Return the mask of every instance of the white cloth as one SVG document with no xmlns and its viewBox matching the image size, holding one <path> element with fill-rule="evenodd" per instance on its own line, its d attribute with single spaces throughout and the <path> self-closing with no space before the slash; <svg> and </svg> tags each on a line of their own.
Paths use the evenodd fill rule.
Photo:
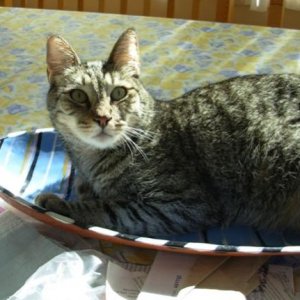
<svg viewBox="0 0 300 300">
<path fill-rule="evenodd" d="M 96 300 L 105 300 L 105 281 L 107 262 L 105 258 L 99 256 L 99 252 L 92 250 L 85 250 L 83 251 L 77 251 L 65 252 L 55 257 L 38 269 L 26 282 L 24 286 L 7 300 Z"/>
</svg>

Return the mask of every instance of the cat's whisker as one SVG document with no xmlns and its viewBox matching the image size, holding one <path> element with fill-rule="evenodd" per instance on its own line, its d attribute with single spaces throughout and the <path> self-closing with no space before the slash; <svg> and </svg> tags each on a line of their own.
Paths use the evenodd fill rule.
<svg viewBox="0 0 300 300">
<path fill-rule="evenodd" d="M 128 128 L 135 131 L 144 133 L 148 135 L 154 135 L 154 132 L 148 131 L 150 130 L 146 130 L 139 128 L 138 128 L 127 126 L 127 128 Z"/>
<path fill-rule="evenodd" d="M 138 146 L 125 132 L 122 136 L 124 137 L 129 144 L 139 152 L 146 162 L 147 160 L 148 162 L 148 158 L 147 156 L 140 146 Z"/>
<path fill-rule="evenodd" d="M 130 131 L 128 131 L 126 132 L 128 136 L 130 136 L 134 138 L 147 139 L 145 140 L 152 141 L 153 139 L 153 137 L 152 137 L 138 133 L 139 132 Z"/>
<path fill-rule="evenodd" d="M 131 155 L 132 161 L 134 156 L 133 152 L 132 145 L 127 141 L 125 136 L 124 135 L 124 134 L 121 135 L 122 139 L 122 140 L 124 143 L 123 145 L 129 149 Z"/>
<path fill-rule="evenodd" d="M 123 133 L 122 136 L 122 140 L 123 140 L 125 144 L 128 148 L 130 150 L 132 158 L 133 158 L 134 154 L 133 152 L 135 148 L 131 143 L 129 140 L 129 139 L 132 140 L 125 134 L 127 133 Z"/>
<path fill-rule="evenodd" d="M 132 130 L 128 130 L 125 132 L 129 135 L 131 135 L 135 137 L 149 139 L 147 140 L 152 140 L 153 138 L 154 137 L 148 134 L 143 132 L 139 132 Z"/>
<path fill-rule="evenodd" d="M 132 135 L 136 137 L 143 138 L 150 140 L 150 141 L 153 140 L 153 139 L 155 135 L 153 132 L 147 131 L 139 128 L 135 128 L 133 127 L 127 126 L 126 131 L 129 135 Z"/>
</svg>

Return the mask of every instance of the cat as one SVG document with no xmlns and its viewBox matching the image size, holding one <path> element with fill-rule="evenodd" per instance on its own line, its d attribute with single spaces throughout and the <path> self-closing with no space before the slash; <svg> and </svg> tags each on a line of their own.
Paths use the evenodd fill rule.
<svg viewBox="0 0 300 300">
<path fill-rule="evenodd" d="M 53 194 L 40 194 L 35 203 L 49 210 L 71 217 L 81 226 L 99 226 L 130 234 L 152 236 L 192 232 L 214 226 L 226 227 L 232 224 L 249 225 L 258 228 L 300 228 L 300 198 L 299 191 L 300 169 L 300 76 L 292 74 L 246 75 L 199 87 L 171 101 L 154 100 L 140 81 L 140 65 L 137 35 L 134 29 L 130 28 L 119 37 L 106 61 L 99 61 L 82 63 L 74 50 L 66 40 L 56 35 L 49 37 L 47 44 L 47 70 L 50 86 L 47 103 L 51 121 L 61 137 L 78 173 L 78 201 L 68 202 Z"/>
</svg>

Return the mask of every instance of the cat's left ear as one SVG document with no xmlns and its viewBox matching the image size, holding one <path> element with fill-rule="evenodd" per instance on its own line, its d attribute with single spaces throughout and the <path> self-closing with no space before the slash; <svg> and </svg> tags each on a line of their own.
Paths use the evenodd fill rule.
<svg viewBox="0 0 300 300">
<path fill-rule="evenodd" d="M 108 67 L 119 71 L 123 70 L 131 75 L 135 77 L 139 77 L 140 73 L 140 67 L 139 50 L 137 34 L 133 28 L 129 28 L 122 34 L 114 46 L 112 51 L 107 62 Z"/>
<path fill-rule="evenodd" d="M 48 80 L 51 81 L 52 77 L 56 75 L 61 75 L 67 69 L 72 66 L 80 64 L 80 60 L 75 51 L 66 40 L 61 37 L 56 35 L 53 35 L 48 38 L 47 45 L 47 68 Z"/>
</svg>

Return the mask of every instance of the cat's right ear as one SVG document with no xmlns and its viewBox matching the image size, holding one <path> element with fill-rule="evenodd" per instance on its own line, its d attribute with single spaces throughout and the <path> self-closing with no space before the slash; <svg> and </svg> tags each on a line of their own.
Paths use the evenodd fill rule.
<svg viewBox="0 0 300 300">
<path fill-rule="evenodd" d="M 47 69 L 48 79 L 51 83 L 53 76 L 62 74 L 65 70 L 72 66 L 80 64 L 80 60 L 73 48 L 69 45 L 70 44 L 61 37 L 56 35 L 53 35 L 48 38 L 47 45 Z"/>
<path fill-rule="evenodd" d="M 135 30 L 133 28 L 129 28 L 120 36 L 118 40 L 115 44 L 112 50 L 106 65 L 114 69 L 119 71 L 124 70 L 132 76 L 139 77 L 140 71 L 139 51 L 138 40 Z"/>
</svg>

